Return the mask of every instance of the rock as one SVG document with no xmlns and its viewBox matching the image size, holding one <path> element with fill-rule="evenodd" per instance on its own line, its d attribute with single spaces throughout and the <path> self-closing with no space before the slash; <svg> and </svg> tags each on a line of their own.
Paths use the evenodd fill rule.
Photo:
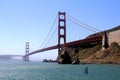
<svg viewBox="0 0 120 80">
<path fill-rule="evenodd" d="M 78 58 L 74 60 L 73 60 L 72 64 L 79 64 L 80 62 Z"/>
<path fill-rule="evenodd" d="M 62 53 L 59 60 L 59 64 L 71 64 L 71 59 L 67 52 L 68 51 L 64 51 L 63 55 Z"/>
</svg>

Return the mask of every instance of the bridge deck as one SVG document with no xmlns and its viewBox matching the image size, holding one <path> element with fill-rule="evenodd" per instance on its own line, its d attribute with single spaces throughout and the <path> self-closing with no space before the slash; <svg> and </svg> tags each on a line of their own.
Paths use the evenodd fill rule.
<svg viewBox="0 0 120 80">
<path fill-rule="evenodd" d="M 80 40 L 75 41 L 66 43 L 66 46 L 70 46 L 68 47 L 78 45 L 82 44 L 95 42 L 100 41 L 102 41 L 102 35 L 98 35 L 100 36 L 94 36 Z M 54 45 L 56 46 L 53 46 L 41 49 L 34 51 L 26 55 L 27 56 L 37 53 L 46 51 L 56 49 L 58 48 L 58 45 Z M 62 47 L 64 45 L 62 44 L 59 46 Z"/>
</svg>

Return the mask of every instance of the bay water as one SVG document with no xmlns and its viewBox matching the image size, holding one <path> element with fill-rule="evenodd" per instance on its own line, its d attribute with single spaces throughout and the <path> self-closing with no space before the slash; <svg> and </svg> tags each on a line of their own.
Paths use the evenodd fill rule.
<svg viewBox="0 0 120 80">
<path fill-rule="evenodd" d="M 31 62 L 15 61 L 0 61 L 0 80 L 120 80 L 120 65 L 116 64 L 90 64 L 80 65 L 82 64 L 78 65 L 66 64 L 50 63 L 36 62 Z M 85 74 L 85 67 L 88 67 L 88 74 Z"/>
</svg>

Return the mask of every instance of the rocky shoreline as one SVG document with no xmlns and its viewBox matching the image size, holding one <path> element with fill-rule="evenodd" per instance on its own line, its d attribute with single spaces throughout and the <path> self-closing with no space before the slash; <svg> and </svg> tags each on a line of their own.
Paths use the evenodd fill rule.
<svg viewBox="0 0 120 80">
<path fill-rule="evenodd" d="M 86 60 L 82 60 L 82 61 L 72 61 L 71 63 L 68 64 L 82 64 L 83 66 L 84 64 L 119 64 L 120 65 L 120 62 L 112 62 L 112 61 L 100 61 L 98 60 L 98 61 L 86 61 Z M 43 60 L 43 62 L 48 62 L 49 63 L 49 62 L 54 62 L 59 64 L 64 64 L 59 62 L 59 61 L 56 60 Z M 64 63 L 65 64 L 65 63 Z"/>
</svg>

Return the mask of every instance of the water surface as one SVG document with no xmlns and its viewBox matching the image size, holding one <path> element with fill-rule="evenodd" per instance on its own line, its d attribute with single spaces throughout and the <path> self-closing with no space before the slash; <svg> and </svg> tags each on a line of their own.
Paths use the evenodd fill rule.
<svg viewBox="0 0 120 80">
<path fill-rule="evenodd" d="M 34 62 L 30 62 L 14 61 L 0 61 L 0 80 L 120 80 L 120 65 L 114 64 L 92 64 L 78 65 L 74 65 L 70 64 L 62 65 L 55 63 L 50 63 Z M 88 74 L 85 74 L 84 72 L 86 65 L 88 68 Z"/>
</svg>

